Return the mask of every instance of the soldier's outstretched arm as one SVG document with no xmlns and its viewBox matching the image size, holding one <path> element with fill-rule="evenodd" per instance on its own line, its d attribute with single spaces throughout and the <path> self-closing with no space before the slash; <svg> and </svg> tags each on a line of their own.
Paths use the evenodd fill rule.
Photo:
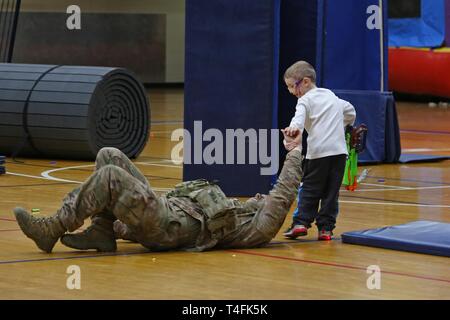
<svg viewBox="0 0 450 320">
<path fill-rule="evenodd" d="M 241 230 L 237 230 L 233 236 L 233 240 L 228 242 L 223 243 L 219 246 L 227 248 L 236 247 L 253 247 L 263 245 L 269 242 L 277 233 L 281 227 L 296 197 L 303 173 L 301 167 L 301 151 L 296 148 L 289 152 L 284 163 L 281 173 L 275 186 L 265 198 L 264 204 L 260 210 L 256 213 L 251 222 L 242 226 Z"/>
</svg>

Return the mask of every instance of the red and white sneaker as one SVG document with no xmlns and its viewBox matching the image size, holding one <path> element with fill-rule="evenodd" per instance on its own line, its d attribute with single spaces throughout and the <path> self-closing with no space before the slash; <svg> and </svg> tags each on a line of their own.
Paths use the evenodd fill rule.
<svg viewBox="0 0 450 320">
<path fill-rule="evenodd" d="M 306 236 L 307 234 L 307 230 L 306 226 L 302 225 L 296 225 L 292 226 L 283 233 L 283 234 L 286 238 L 295 239 L 300 236 Z"/>
<path fill-rule="evenodd" d="M 333 235 L 332 231 L 322 230 L 320 230 L 319 233 L 318 240 L 324 241 L 328 241 L 332 240 L 333 236 Z"/>
</svg>

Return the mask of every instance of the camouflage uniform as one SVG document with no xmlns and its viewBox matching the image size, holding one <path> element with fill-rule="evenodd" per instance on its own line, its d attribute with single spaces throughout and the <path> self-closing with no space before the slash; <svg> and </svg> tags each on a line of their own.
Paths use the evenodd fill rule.
<svg viewBox="0 0 450 320">
<path fill-rule="evenodd" d="M 200 251 L 213 248 L 226 248 L 255 247 L 267 244 L 278 232 L 294 200 L 301 180 L 301 153 L 297 150 L 291 151 L 287 157 L 277 183 L 269 195 L 254 197 L 245 202 L 227 198 L 218 186 L 203 180 L 198 180 L 179 184 L 171 192 L 159 197 L 153 191 L 146 178 L 122 152 L 114 148 L 104 148 L 99 151 L 96 161 L 96 169 L 93 175 L 78 188 L 67 195 L 56 215 L 64 230 L 74 231 L 83 225 L 85 219 L 91 216 L 93 225 L 103 224 L 112 230 L 112 223 L 116 218 L 121 221 L 135 240 L 151 250 L 191 249 Z"/>
</svg>

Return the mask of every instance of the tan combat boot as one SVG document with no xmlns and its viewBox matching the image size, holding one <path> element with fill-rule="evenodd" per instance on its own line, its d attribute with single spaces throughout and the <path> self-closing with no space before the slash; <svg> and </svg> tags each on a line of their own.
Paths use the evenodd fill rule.
<svg viewBox="0 0 450 320">
<path fill-rule="evenodd" d="M 80 250 L 84 250 L 95 249 L 99 252 L 115 252 L 117 248 L 115 237 L 113 229 L 113 221 L 109 219 L 102 218 L 94 218 L 92 223 L 87 229 L 82 232 L 73 234 L 67 234 L 61 237 L 61 242 L 68 247 Z"/>
<path fill-rule="evenodd" d="M 57 215 L 49 217 L 36 217 L 30 214 L 24 208 L 15 208 L 14 213 L 17 221 L 20 227 L 26 236 L 32 239 L 40 249 L 48 253 L 50 253 L 57 241 L 66 231 L 66 229 Z"/>
</svg>

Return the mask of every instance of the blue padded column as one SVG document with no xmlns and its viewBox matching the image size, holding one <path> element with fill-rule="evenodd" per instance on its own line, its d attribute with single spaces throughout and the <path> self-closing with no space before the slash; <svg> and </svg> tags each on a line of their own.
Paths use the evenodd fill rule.
<svg viewBox="0 0 450 320">
<path fill-rule="evenodd" d="M 326 0 L 318 0 L 324 11 L 323 24 L 319 29 L 323 29 L 322 38 L 321 59 L 318 63 L 321 76 L 320 85 L 332 89 L 355 90 L 372 90 L 383 91 L 387 89 L 387 12 L 387 0 L 342 0 L 338 1 Z M 378 6 L 383 13 L 380 28 L 369 29 L 367 21 L 372 27 L 371 18 L 373 11 L 367 9 L 372 6 Z"/>
<path fill-rule="evenodd" d="M 246 154 L 246 164 L 237 164 L 236 146 L 234 152 L 234 164 L 205 164 L 202 158 L 200 164 L 193 163 L 196 156 L 201 158 L 201 152 L 212 142 L 203 142 L 200 147 L 194 145 L 194 141 L 199 141 L 199 137 L 194 137 L 194 121 L 201 121 L 202 132 L 212 128 L 219 129 L 225 139 L 227 129 L 265 129 L 278 128 L 278 84 L 279 20 L 280 0 L 216 0 L 212 1 L 196 0 L 187 0 L 186 5 L 186 56 L 185 79 L 185 114 L 184 125 L 192 137 L 191 164 L 187 163 L 186 137 L 184 153 L 185 157 L 183 179 L 188 180 L 203 178 L 220 181 L 219 184 L 228 195 L 243 196 L 253 195 L 257 192 L 269 192 L 274 177 L 270 175 L 261 175 L 260 168 L 268 166 L 261 165 L 258 156 L 258 164 L 249 164 L 249 156 Z M 278 149 L 276 155 L 272 155 L 272 160 L 278 162 Z M 223 150 L 223 160 L 226 161 L 226 150 Z M 247 143 L 247 154 L 250 149 Z"/>
<path fill-rule="evenodd" d="M 369 129 L 367 137 L 366 149 L 359 157 L 360 162 L 366 163 L 379 162 L 398 162 L 401 153 L 400 136 L 395 103 L 392 93 L 372 91 L 363 91 L 335 90 L 336 95 L 342 99 L 346 100 L 353 104 L 356 110 L 356 125 L 363 123 L 367 125 Z"/>
<path fill-rule="evenodd" d="M 319 20 L 321 16 L 320 11 L 319 1 L 303 0 L 283 0 L 281 4 L 280 46 L 279 99 L 279 106 L 278 119 L 280 128 L 284 128 L 288 126 L 295 113 L 295 109 L 298 99 L 289 93 L 284 82 L 284 73 L 286 69 L 298 60 L 304 60 L 309 62 L 315 67 L 318 75 L 320 71 L 317 68 L 316 58 L 320 49 L 317 36 L 318 34 L 318 26 L 321 22 Z M 283 162 L 287 153 L 283 147 L 280 150 L 280 163 L 284 163 Z M 280 146 L 283 138 L 281 134 L 280 139 Z M 306 140 L 304 146 L 304 151 L 306 151 Z"/>
</svg>

